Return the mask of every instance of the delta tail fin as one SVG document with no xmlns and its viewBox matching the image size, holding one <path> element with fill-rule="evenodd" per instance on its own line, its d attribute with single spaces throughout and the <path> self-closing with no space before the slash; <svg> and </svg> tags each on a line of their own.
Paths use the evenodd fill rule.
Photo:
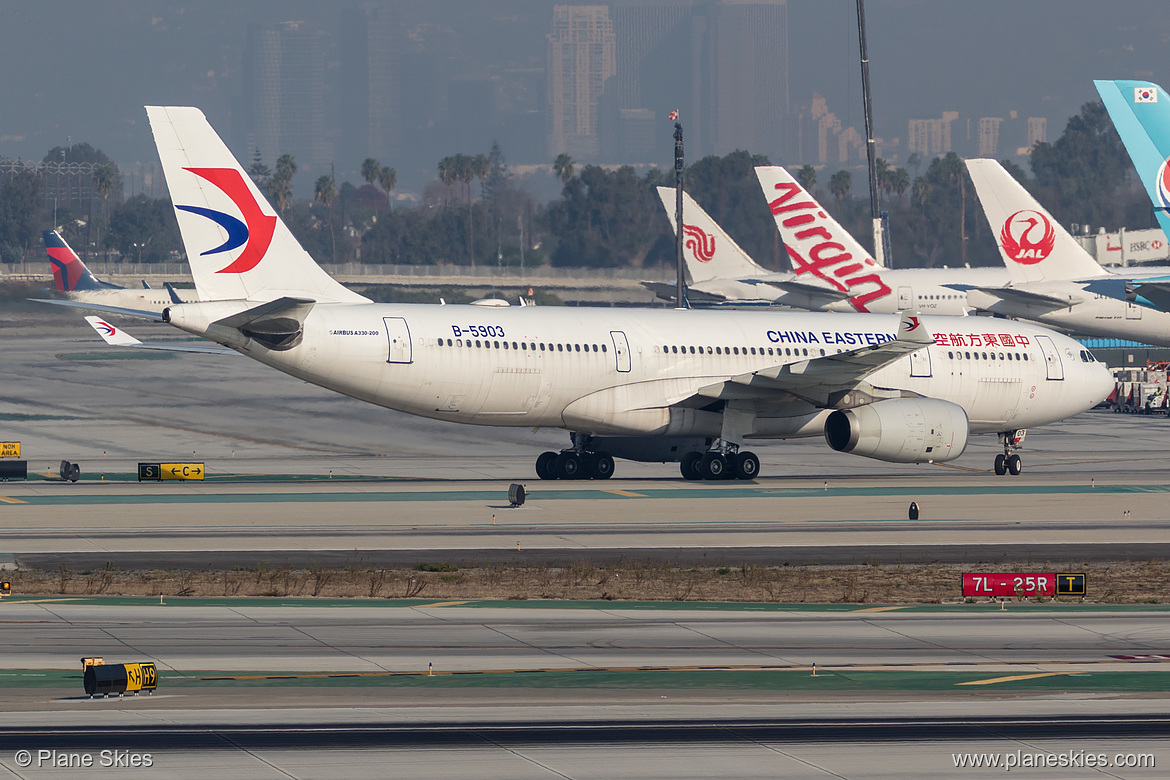
<svg viewBox="0 0 1170 780">
<path fill-rule="evenodd" d="M 93 275 L 78 256 L 55 230 L 43 230 L 42 236 L 53 274 L 55 289 L 58 293 L 68 293 L 78 291 L 87 291 L 117 289 L 123 288 L 99 280 Z"/>
<path fill-rule="evenodd" d="M 995 236 L 998 248 L 1014 284 L 1044 281 L 1089 279 L 1108 275 L 1099 264 L 1033 197 L 998 161 L 990 159 L 968 159 L 966 164 L 986 217 Z"/>
<path fill-rule="evenodd" d="M 146 108 L 199 298 L 203 301 L 248 299 L 254 301 L 269 301 L 284 297 L 305 298 L 320 302 L 368 302 L 330 277 L 300 245 L 198 108 L 150 106 Z"/>
<path fill-rule="evenodd" d="M 1121 80 L 1115 81 L 1099 80 L 1094 83 L 1127 150 L 1153 205 L 1159 223 L 1166 235 L 1170 238 L 1170 96 L 1159 86 L 1147 81 Z"/>
<path fill-rule="evenodd" d="M 693 284 L 718 279 L 740 279 L 756 277 L 770 272 L 757 264 L 688 194 L 684 192 L 684 261 Z M 658 186 L 657 190 L 672 227 L 677 232 L 675 216 L 676 191 L 672 188 Z"/>
</svg>

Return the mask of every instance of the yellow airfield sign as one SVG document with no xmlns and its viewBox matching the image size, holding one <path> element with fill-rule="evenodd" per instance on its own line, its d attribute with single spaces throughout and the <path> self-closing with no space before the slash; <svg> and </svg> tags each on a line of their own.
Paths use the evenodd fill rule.
<svg viewBox="0 0 1170 780">
<path fill-rule="evenodd" d="M 21 455 L 21 442 L 0 442 L 0 457 L 8 457 L 19 458 Z"/>
<path fill-rule="evenodd" d="M 203 480 L 205 472 L 205 463 L 138 463 L 138 481 L 189 480 Z"/>
</svg>

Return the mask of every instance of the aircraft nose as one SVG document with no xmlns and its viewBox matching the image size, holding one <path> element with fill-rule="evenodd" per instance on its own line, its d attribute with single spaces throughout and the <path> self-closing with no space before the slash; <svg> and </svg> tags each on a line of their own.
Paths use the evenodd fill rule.
<svg viewBox="0 0 1170 780">
<path fill-rule="evenodd" d="M 1090 365 L 1093 370 L 1090 377 L 1090 381 L 1085 384 L 1092 389 L 1092 398 L 1096 404 L 1103 400 L 1112 392 L 1115 382 L 1113 376 L 1104 363 L 1094 363 Z"/>
</svg>

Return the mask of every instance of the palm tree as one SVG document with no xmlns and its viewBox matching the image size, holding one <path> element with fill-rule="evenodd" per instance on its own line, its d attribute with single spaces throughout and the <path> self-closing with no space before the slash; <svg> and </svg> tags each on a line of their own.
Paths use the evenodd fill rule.
<svg viewBox="0 0 1170 780">
<path fill-rule="evenodd" d="M 898 194 L 900 204 L 903 200 L 903 197 L 911 183 L 908 171 L 904 168 L 898 167 L 891 176 L 891 189 Z"/>
<path fill-rule="evenodd" d="M 331 233 L 333 262 L 336 263 L 336 245 L 332 209 L 332 205 L 337 195 L 337 191 L 334 180 L 329 175 L 322 175 L 317 179 L 314 189 L 314 197 L 326 207 L 329 213 L 329 221 Z"/>
<path fill-rule="evenodd" d="M 810 164 L 806 164 L 797 171 L 796 178 L 799 184 L 807 191 L 811 194 L 815 189 L 817 181 L 817 173 L 815 168 Z"/>
<path fill-rule="evenodd" d="M 468 233 L 469 259 L 471 267 L 475 268 L 473 215 L 470 185 L 472 180 L 476 178 L 476 169 L 475 158 L 461 153 L 456 156 L 456 178 L 464 184 L 467 199 L 468 211 Z"/>
<path fill-rule="evenodd" d="M 391 212 L 392 210 L 392 202 L 390 202 L 390 193 L 396 187 L 397 179 L 397 173 L 394 168 L 387 166 L 381 166 L 379 171 L 378 182 L 381 187 L 386 193 Z"/>
<path fill-rule="evenodd" d="M 280 156 L 276 163 L 276 172 L 271 179 L 271 194 L 276 203 L 279 212 L 283 215 L 286 211 L 292 199 L 292 188 L 291 181 L 298 168 L 292 154 L 285 153 Z"/>
<path fill-rule="evenodd" d="M 361 165 L 361 174 L 364 180 L 369 184 L 373 185 L 379 178 L 382 166 L 375 158 L 366 158 Z"/>
<path fill-rule="evenodd" d="M 561 181 L 563 185 L 567 185 L 574 175 L 574 163 L 571 157 L 566 153 L 561 153 L 555 159 L 553 163 L 554 172 Z"/>
<path fill-rule="evenodd" d="M 829 187 L 830 191 L 835 198 L 839 201 L 843 200 L 848 194 L 851 188 L 852 182 L 852 174 L 846 170 L 840 170 L 830 178 Z"/>
<path fill-rule="evenodd" d="M 101 195 L 103 203 L 103 218 L 107 218 L 108 197 L 115 186 L 119 177 L 113 165 L 106 163 L 95 166 L 91 175 L 92 188 Z M 100 242 L 100 226 L 99 229 L 99 244 Z"/>
<path fill-rule="evenodd" d="M 449 202 L 450 198 L 450 189 L 458 179 L 456 171 L 457 167 L 457 161 L 455 156 L 446 156 L 439 161 L 438 166 L 438 175 L 441 182 L 448 187 L 448 196 L 446 200 Z"/>
</svg>

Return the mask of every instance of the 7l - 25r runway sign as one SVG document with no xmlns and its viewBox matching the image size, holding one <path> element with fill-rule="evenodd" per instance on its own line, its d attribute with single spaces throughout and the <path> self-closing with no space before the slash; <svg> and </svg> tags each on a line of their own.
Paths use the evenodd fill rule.
<svg viewBox="0 0 1170 780">
<path fill-rule="evenodd" d="M 963 596 L 970 597 L 1027 596 L 1084 596 L 1086 592 L 1086 575 L 1082 573 L 963 573 L 962 578 Z"/>
</svg>

